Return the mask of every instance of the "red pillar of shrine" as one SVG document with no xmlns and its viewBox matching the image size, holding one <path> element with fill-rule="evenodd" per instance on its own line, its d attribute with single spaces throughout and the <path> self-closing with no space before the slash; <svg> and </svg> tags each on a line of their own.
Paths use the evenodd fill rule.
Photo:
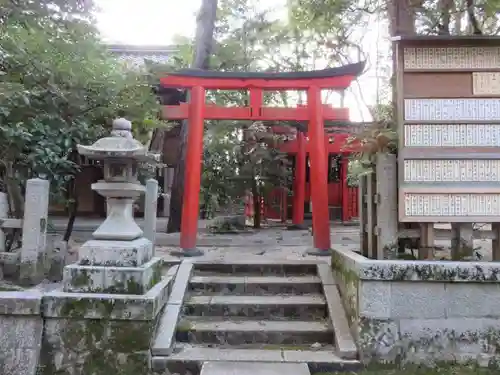
<svg viewBox="0 0 500 375">
<path fill-rule="evenodd" d="M 331 246 L 330 241 L 330 231 L 328 205 L 327 172 L 327 155 L 325 142 L 324 125 L 322 110 L 321 90 L 318 86 L 313 86 L 308 89 L 307 96 L 308 100 L 309 122 L 308 130 L 309 142 L 309 155 L 311 167 L 311 191 L 313 226 L 313 234 L 314 250 L 308 253 L 312 255 L 329 255 Z"/>
<path fill-rule="evenodd" d="M 292 224 L 293 222 L 293 229 L 304 229 L 304 212 L 305 196 L 306 174 L 306 140 L 303 132 L 298 131 L 297 136 L 297 140 L 298 148 L 295 160 L 294 179 L 294 188 L 293 211 Z"/>
<path fill-rule="evenodd" d="M 198 256 L 204 253 L 196 247 L 199 211 L 199 194 L 200 190 L 202 161 L 204 124 L 205 94 L 205 88 L 200 86 L 196 86 L 191 89 L 189 108 L 188 128 L 184 188 L 182 212 L 181 233 L 180 244 L 183 256 Z"/>
</svg>

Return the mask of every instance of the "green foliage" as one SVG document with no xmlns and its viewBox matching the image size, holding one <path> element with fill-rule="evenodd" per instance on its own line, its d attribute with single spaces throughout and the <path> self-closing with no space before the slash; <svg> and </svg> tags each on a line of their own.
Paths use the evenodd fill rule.
<svg viewBox="0 0 500 375">
<path fill-rule="evenodd" d="M 4 12 L 0 26 L 2 41 L 0 48 L 0 174 L 21 181 L 34 176 L 45 176 L 52 181 L 54 191 L 61 193 L 78 171 L 78 159 L 75 151 L 77 144 L 90 144 L 108 131 L 111 120 L 116 117 L 126 117 L 134 122 L 134 131 L 139 139 L 145 140 L 150 131 L 161 124 L 157 119 L 158 104 L 149 84 L 148 77 L 144 72 L 127 70 L 104 49 L 90 20 L 91 1 L 20 1 L 20 5 Z"/>
</svg>

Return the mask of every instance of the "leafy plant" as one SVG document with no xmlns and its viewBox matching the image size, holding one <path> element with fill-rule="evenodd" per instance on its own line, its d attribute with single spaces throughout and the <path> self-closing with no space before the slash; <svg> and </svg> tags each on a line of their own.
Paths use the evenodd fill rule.
<svg viewBox="0 0 500 375">
<path fill-rule="evenodd" d="M 80 170 L 80 158 L 76 150 L 76 144 L 90 144 L 109 132 L 112 118 L 126 117 L 134 123 L 134 134 L 141 140 L 146 140 L 154 128 L 164 125 L 158 118 L 159 106 L 149 84 L 149 77 L 146 72 L 129 70 L 117 61 L 106 51 L 92 22 L 91 12 L 93 8 L 92 1 L 68 0 L 9 2 L 0 15 L 0 34 L 2 41 L 0 48 L 0 165 L 1 189 L 9 194 L 12 215 L 22 218 L 24 184 L 27 179 L 35 177 L 48 178 L 51 182 L 52 202 L 61 201 L 67 205 L 72 216 L 76 214 L 78 190 L 73 181 Z"/>
</svg>

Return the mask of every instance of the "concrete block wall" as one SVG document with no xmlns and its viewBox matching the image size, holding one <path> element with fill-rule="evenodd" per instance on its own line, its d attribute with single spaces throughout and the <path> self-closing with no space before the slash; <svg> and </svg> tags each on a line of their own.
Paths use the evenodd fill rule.
<svg viewBox="0 0 500 375">
<path fill-rule="evenodd" d="M 484 262 L 449 262 L 397 261 L 371 260 L 348 250 L 336 250 L 332 262 L 334 271 L 340 284 L 340 292 L 364 361 L 391 361 L 428 362 L 454 360 L 476 360 L 482 363 L 497 362 L 497 356 L 500 352 L 500 264 Z"/>
</svg>

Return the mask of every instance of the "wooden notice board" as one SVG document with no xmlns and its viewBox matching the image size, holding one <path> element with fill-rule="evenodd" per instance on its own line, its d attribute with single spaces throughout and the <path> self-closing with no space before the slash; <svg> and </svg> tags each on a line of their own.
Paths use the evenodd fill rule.
<svg viewBox="0 0 500 375">
<path fill-rule="evenodd" d="M 399 134 L 398 172 L 399 188 L 399 218 L 401 222 L 441 222 L 445 223 L 462 222 L 500 222 L 500 37 L 472 37 L 414 36 L 394 38 L 397 59 L 396 70 L 396 87 L 397 119 Z"/>
</svg>

